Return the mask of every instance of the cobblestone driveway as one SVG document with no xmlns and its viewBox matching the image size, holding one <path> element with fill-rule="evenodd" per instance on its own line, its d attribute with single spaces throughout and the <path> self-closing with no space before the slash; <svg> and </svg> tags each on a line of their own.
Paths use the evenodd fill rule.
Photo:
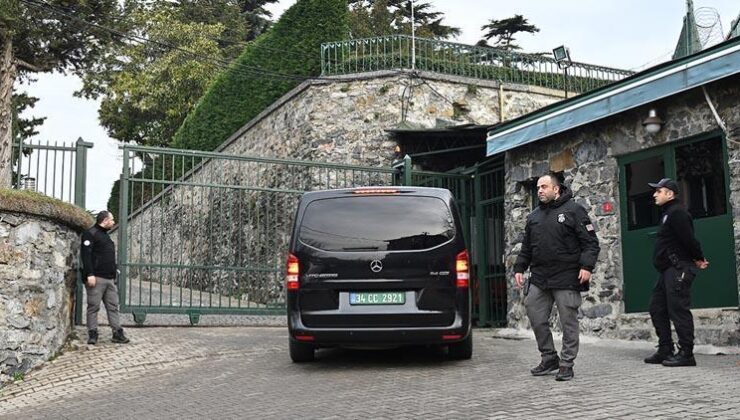
<svg viewBox="0 0 740 420">
<path fill-rule="evenodd" d="M 0 418 L 337 418 L 580 418 L 584 419 L 645 418 L 740 418 L 740 355 L 698 355 L 698 368 L 669 368 L 642 364 L 642 358 L 651 351 L 646 345 L 611 341 L 582 344 L 573 382 L 558 383 L 553 377 L 532 377 L 527 370 L 538 361 L 534 341 L 492 338 L 492 330 L 476 330 L 474 357 L 471 361 L 449 362 L 438 350 L 415 348 L 375 352 L 331 350 L 320 351 L 318 362 L 300 365 L 291 364 L 287 352 L 287 333 L 285 328 L 156 328 L 128 329 L 133 344 L 119 347 L 110 343 L 107 331 L 100 345 L 67 352 L 26 377 L 24 381 L 0 389 Z"/>
</svg>

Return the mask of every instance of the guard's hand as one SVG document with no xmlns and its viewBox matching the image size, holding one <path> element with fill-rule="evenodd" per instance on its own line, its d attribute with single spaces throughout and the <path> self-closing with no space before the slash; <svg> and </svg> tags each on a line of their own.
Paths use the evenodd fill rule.
<svg viewBox="0 0 740 420">
<path fill-rule="evenodd" d="M 515 281 L 518 288 L 522 288 L 524 284 L 524 278 L 523 273 L 515 273 Z"/>
<path fill-rule="evenodd" d="M 709 262 L 705 259 L 701 260 L 695 260 L 694 262 L 696 267 L 703 270 L 704 269 L 708 268 Z"/>
<path fill-rule="evenodd" d="M 580 284 L 588 283 L 590 280 L 591 276 L 591 272 L 587 270 L 583 269 L 581 269 L 578 277 Z"/>
<path fill-rule="evenodd" d="M 96 277 L 94 276 L 88 276 L 86 282 L 89 287 L 95 287 L 96 283 Z"/>
</svg>

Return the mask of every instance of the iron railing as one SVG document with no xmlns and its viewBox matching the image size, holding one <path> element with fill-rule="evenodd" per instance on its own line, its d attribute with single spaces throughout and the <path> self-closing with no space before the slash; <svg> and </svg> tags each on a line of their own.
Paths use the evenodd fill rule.
<svg viewBox="0 0 740 420">
<path fill-rule="evenodd" d="M 326 43 L 321 45 L 322 76 L 350 74 L 386 70 L 413 69 L 451 75 L 544 87 L 580 93 L 620 80 L 633 74 L 629 71 L 577 62 L 573 62 L 566 70 L 561 69 L 553 58 L 544 55 L 519 53 L 495 48 L 475 46 L 423 38 L 415 38 L 415 62 L 412 67 L 412 37 L 404 35 L 394 35 L 382 37 L 358 39 Z"/>
<path fill-rule="evenodd" d="M 94 144 L 84 141 L 80 138 L 74 144 L 30 142 L 21 144 L 13 144 L 14 167 L 13 172 L 13 187 L 17 189 L 30 190 L 85 208 L 86 188 L 86 165 L 87 149 L 92 148 Z"/>
</svg>

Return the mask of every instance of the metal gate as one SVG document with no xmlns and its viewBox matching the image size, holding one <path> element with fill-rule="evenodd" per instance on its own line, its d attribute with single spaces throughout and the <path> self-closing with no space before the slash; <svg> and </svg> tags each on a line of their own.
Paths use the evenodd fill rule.
<svg viewBox="0 0 740 420">
<path fill-rule="evenodd" d="M 123 149 L 123 171 L 119 188 L 118 243 L 120 277 L 121 311 L 133 313 L 136 322 L 142 325 L 148 313 L 186 314 L 195 325 L 202 314 L 241 314 L 264 315 L 285 313 L 285 296 L 283 288 L 284 265 L 294 213 L 299 198 L 306 191 L 367 186 L 410 185 L 449 188 L 457 197 L 465 225 L 466 239 L 476 261 L 472 267 L 478 272 L 476 313 L 481 324 L 499 323 L 492 316 L 505 315 L 505 292 L 503 310 L 494 311 L 489 287 L 500 273 L 483 260 L 491 253 L 489 242 L 473 243 L 483 236 L 477 215 L 485 215 L 489 204 L 478 205 L 476 199 L 488 195 L 490 187 L 480 183 L 488 174 L 477 177 L 478 167 L 462 173 L 442 173 L 413 170 L 409 157 L 393 167 L 368 167 L 283 159 L 274 159 L 195 151 L 155 148 L 125 145 Z M 503 247 L 493 247 L 495 253 Z"/>
<path fill-rule="evenodd" d="M 413 170 L 410 159 L 405 160 L 403 174 L 410 174 L 402 178 L 406 185 L 411 185 L 446 188 L 453 192 L 459 207 L 471 259 L 471 267 L 474 307 L 474 318 L 479 326 L 506 326 L 508 308 L 506 272 L 504 262 L 505 239 L 504 230 L 504 163 L 503 156 L 485 161 L 472 167 L 446 173 Z"/>
<path fill-rule="evenodd" d="M 473 274 L 479 283 L 478 320 L 479 325 L 499 326 L 506 326 L 508 308 L 506 272 L 504 262 L 505 239 L 504 210 L 504 165 L 503 158 L 487 161 L 466 171 L 473 176 L 473 197 L 472 202 L 471 245 L 473 262 Z"/>
<path fill-rule="evenodd" d="M 294 212 L 299 197 L 306 191 L 364 186 L 393 185 L 399 171 L 389 168 L 376 168 L 292 160 L 263 158 L 194 151 L 131 146 L 123 146 L 123 171 L 120 185 L 118 243 L 120 277 L 121 311 L 133 312 L 136 323 L 143 323 L 147 313 L 178 313 L 190 315 L 191 324 L 197 323 L 201 314 L 284 314 L 285 302 L 282 278 Z"/>
</svg>

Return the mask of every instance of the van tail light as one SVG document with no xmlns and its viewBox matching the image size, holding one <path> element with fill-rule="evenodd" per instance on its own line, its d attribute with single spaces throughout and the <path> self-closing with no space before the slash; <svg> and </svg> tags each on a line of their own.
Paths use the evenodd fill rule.
<svg viewBox="0 0 740 420">
<path fill-rule="evenodd" d="M 469 258 L 467 250 L 464 250 L 456 256 L 456 284 L 457 288 L 469 288 Z"/>
<path fill-rule="evenodd" d="M 295 335 L 294 338 L 299 341 L 304 341 L 310 342 L 315 340 L 315 337 L 311 335 L 307 335 L 304 334 L 300 335 Z"/>
<path fill-rule="evenodd" d="M 286 287 L 288 291 L 293 291 L 298 290 L 300 285 L 299 282 L 300 266 L 298 258 L 292 254 L 288 254 L 287 261 Z"/>
</svg>

